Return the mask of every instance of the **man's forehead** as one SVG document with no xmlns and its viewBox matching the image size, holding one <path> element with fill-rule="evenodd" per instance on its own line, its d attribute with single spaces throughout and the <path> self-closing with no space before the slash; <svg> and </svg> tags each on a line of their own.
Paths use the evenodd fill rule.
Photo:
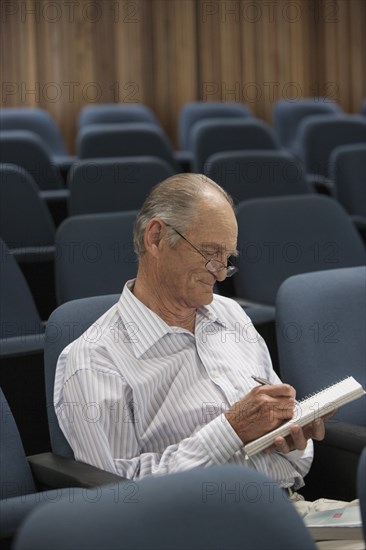
<svg viewBox="0 0 366 550">
<path fill-rule="evenodd" d="M 200 214 L 191 227 L 189 231 L 190 236 L 195 242 L 203 247 L 219 252 L 231 253 L 236 254 L 237 238 L 238 228 L 235 215 L 230 205 L 219 196 L 213 205 L 206 202 L 202 203 L 203 208 L 200 209 Z M 216 207 L 220 204 L 220 208 Z"/>
<path fill-rule="evenodd" d="M 238 255 L 238 251 L 235 247 L 229 246 L 225 243 L 221 242 L 221 243 L 211 241 L 209 242 L 203 242 L 201 243 L 201 247 L 206 250 L 207 250 L 220 253 L 228 253 L 231 255 Z"/>
</svg>

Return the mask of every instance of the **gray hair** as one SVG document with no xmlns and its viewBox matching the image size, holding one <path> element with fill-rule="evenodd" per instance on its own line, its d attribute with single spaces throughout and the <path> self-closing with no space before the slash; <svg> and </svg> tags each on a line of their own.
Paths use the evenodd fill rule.
<svg viewBox="0 0 366 550">
<path fill-rule="evenodd" d="M 198 207 L 208 190 L 215 190 L 221 194 L 229 203 L 234 208 L 233 200 L 224 189 L 208 177 L 201 174 L 183 173 L 169 177 L 154 187 L 145 201 L 135 220 L 133 240 L 135 252 L 139 258 L 145 253 L 144 238 L 145 230 L 149 221 L 155 217 L 159 217 L 167 224 L 174 227 L 183 234 L 187 232 L 194 222 L 198 214 Z M 172 230 L 168 236 L 168 241 L 173 248 L 176 245 L 180 237 Z"/>
</svg>

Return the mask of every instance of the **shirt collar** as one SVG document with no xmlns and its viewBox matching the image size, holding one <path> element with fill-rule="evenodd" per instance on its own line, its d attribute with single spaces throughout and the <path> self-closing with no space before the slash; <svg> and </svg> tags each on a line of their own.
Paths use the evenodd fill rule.
<svg viewBox="0 0 366 550">
<path fill-rule="evenodd" d="M 130 339 L 130 343 L 136 357 L 140 357 L 151 347 L 167 334 L 187 332 L 183 329 L 170 326 L 155 313 L 142 303 L 132 292 L 135 278 L 126 283 L 117 305 L 119 315 L 128 332 L 134 335 Z M 203 324 L 212 323 L 216 322 L 222 325 L 224 324 L 217 316 L 214 300 L 212 304 L 198 308 L 197 312 L 196 333 L 200 330 Z M 127 330 L 130 326 L 132 330 Z"/>
</svg>

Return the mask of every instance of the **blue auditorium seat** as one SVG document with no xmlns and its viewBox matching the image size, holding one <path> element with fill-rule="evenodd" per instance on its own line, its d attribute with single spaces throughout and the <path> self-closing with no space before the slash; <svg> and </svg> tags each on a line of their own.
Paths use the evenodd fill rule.
<svg viewBox="0 0 366 550">
<path fill-rule="evenodd" d="M 91 124 L 100 124 L 142 122 L 152 123 L 160 126 L 157 118 L 153 112 L 148 106 L 140 104 L 132 104 L 110 103 L 108 104 L 103 104 L 89 105 L 82 108 L 79 115 L 79 119 L 78 123 L 79 129 Z"/>
<path fill-rule="evenodd" d="M 53 162 L 59 165 L 70 165 L 73 159 L 68 153 L 64 140 L 58 127 L 51 115 L 45 110 L 40 108 L 22 107 L 12 107 L 10 108 L 4 108 L 0 109 L 0 127 L 1 131 L 6 130 L 27 130 L 32 132 L 39 136 L 52 157 Z"/>
<path fill-rule="evenodd" d="M 136 276 L 137 272 L 137 262 L 133 247 L 133 227 L 137 211 L 125 211 L 125 212 L 72 216 L 65 220 L 57 230 L 55 242 L 58 253 L 57 252 L 55 267 L 57 300 L 59 304 L 75 299 L 80 298 L 121 292 L 126 281 Z"/>
<path fill-rule="evenodd" d="M 71 342 L 79 337 L 85 331 L 111 307 L 118 301 L 120 294 L 112 294 L 114 295 L 96 296 L 69 301 L 56 308 L 50 317 L 46 327 L 44 361 L 44 365 L 47 411 L 47 415 L 50 435 L 51 449 L 56 455 L 70 459 L 75 458 L 71 448 L 59 426 L 56 415 L 53 403 L 54 399 L 54 386 L 56 366 L 58 358 L 64 348 Z M 72 330 L 63 330 L 68 327 L 72 327 Z"/>
<path fill-rule="evenodd" d="M 339 146 L 349 144 L 366 143 L 366 119 L 361 115 L 355 115 L 341 114 L 336 116 L 320 115 L 306 117 L 300 124 L 293 150 L 301 159 L 305 166 L 308 176 L 328 187 L 332 193 L 333 187 L 332 183 L 329 179 L 329 162 L 332 151 Z"/>
<path fill-rule="evenodd" d="M 241 103 L 229 102 L 216 102 L 212 101 L 208 102 L 204 101 L 194 101 L 185 104 L 180 110 L 178 124 L 180 148 L 189 152 L 192 148 L 191 141 L 191 135 L 192 129 L 197 122 L 207 119 L 218 118 L 245 118 L 249 116 L 253 116 L 252 113 L 248 107 Z"/>
<path fill-rule="evenodd" d="M 233 465 L 195 469 L 163 476 L 153 476 L 119 486 L 111 486 L 99 494 L 100 498 L 94 503 L 78 497 L 72 505 L 63 502 L 39 508 L 24 523 L 13 550 L 59 550 L 67 548 L 76 548 L 83 550 L 94 548 L 129 550 L 223 550 L 294 550 L 315 550 L 315 545 L 300 516 L 278 486 L 268 477 L 252 469 Z"/>
<path fill-rule="evenodd" d="M 19 432 L 11 410 L 2 389 L 0 387 L 0 404 L 1 408 L 0 427 L 0 470 L 1 484 L 0 507 L 0 539 L 4 545 L 12 541 L 21 524 L 31 511 L 45 503 L 51 503 L 64 499 L 68 500 L 82 494 L 82 490 L 69 488 L 65 489 L 58 488 L 53 490 L 41 491 L 37 486 L 37 479 L 34 475 L 27 460 Z"/>
<path fill-rule="evenodd" d="M 291 277 L 284 281 L 278 291 L 276 302 L 276 324 L 281 376 L 282 380 L 294 386 L 300 399 L 348 376 L 353 376 L 365 389 L 366 385 L 366 344 L 365 340 L 366 326 L 366 266 L 339 268 L 336 264 L 334 269 L 300 274 Z M 326 435 L 324 440 L 315 442 L 315 459 L 307 480 L 306 488 L 311 489 L 310 499 L 321 497 L 349 500 L 357 497 L 356 479 L 358 462 L 362 451 L 366 444 L 366 398 L 362 397 L 340 408 L 333 418 L 326 422 Z"/>
<path fill-rule="evenodd" d="M 174 152 L 171 144 L 162 129 L 155 124 L 149 123 L 136 122 L 134 123 L 96 124 L 85 126 L 79 131 L 77 141 L 77 154 L 80 159 L 92 159 L 106 157 L 147 156 L 154 156 L 162 159 L 169 163 L 174 171 L 179 171 L 179 165 L 174 156 Z"/>
<path fill-rule="evenodd" d="M 362 265 L 366 263 L 366 252 L 362 240 L 346 212 L 335 199 L 316 194 L 253 199 L 241 202 L 237 207 L 239 257 L 238 261 L 239 271 L 232 279 L 238 296 L 248 300 L 274 306 L 278 288 L 284 280 L 293 275 L 301 273 Z"/>
<path fill-rule="evenodd" d="M 55 248 L 54 244 L 55 234 L 55 226 L 48 208 L 42 199 L 38 188 L 31 175 L 19 166 L 8 164 L 0 164 L 0 235 L 7 244 L 12 254 L 21 268 L 36 302 L 37 307 L 42 319 L 46 319 L 51 311 L 55 306 L 54 267 Z"/>
<path fill-rule="evenodd" d="M 74 215 L 102 212 L 111 212 L 135 209 L 139 209 L 153 186 L 174 174 L 173 168 L 165 161 L 157 157 L 132 156 L 126 157 L 82 160 L 74 164 L 69 174 L 68 183 L 70 191 L 69 214 Z"/>
<path fill-rule="evenodd" d="M 365 143 L 353 144 L 336 147 L 331 153 L 329 163 L 329 176 L 334 184 L 335 196 L 353 218 L 362 222 L 366 228 L 366 141 Z"/>
<path fill-rule="evenodd" d="M 295 140 L 298 128 L 302 120 L 309 116 L 318 115 L 329 115 L 333 116 L 342 113 L 340 106 L 336 103 L 326 98 L 318 97 L 313 97 L 309 98 L 304 98 L 297 100 L 287 100 L 283 99 L 276 102 L 273 109 L 273 122 L 275 131 L 282 146 L 287 148 L 291 148 Z"/>
<path fill-rule="evenodd" d="M 193 128 L 191 138 L 193 158 L 193 169 L 197 172 L 202 173 L 205 164 L 211 155 L 216 153 L 228 151 L 263 150 L 274 150 L 280 148 L 273 130 L 270 126 L 263 121 L 252 117 L 248 117 L 245 119 L 216 119 L 204 120 L 196 123 Z"/>
<path fill-rule="evenodd" d="M 50 153 L 43 141 L 37 134 L 28 130 L 5 130 L 0 132 L 0 162 L 20 166 L 32 176 L 40 191 L 40 195 L 46 202 L 57 225 L 66 215 L 66 203 L 68 196 L 68 191 L 65 187 L 59 166 L 54 163 Z"/>
<path fill-rule="evenodd" d="M 264 197 L 285 195 L 306 194 L 313 190 L 306 180 L 306 176 L 304 168 L 297 158 L 285 151 L 277 150 L 251 150 L 249 151 L 232 151 L 214 154 L 208 158 L 204 168 L 204 174 L 222 186 L 232 197 L 236 204 L 244 200 L 257 197 Z"/>
</svg>

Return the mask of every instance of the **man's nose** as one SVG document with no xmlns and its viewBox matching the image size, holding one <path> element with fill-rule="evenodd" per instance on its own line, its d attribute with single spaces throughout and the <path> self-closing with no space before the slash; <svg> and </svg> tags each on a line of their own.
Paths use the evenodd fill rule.
<svg viewBox="0 0 366 550">
<path fill-rule="evenodd" d="M 225 280 L 227 276 L 227 269 L 224 265 L 221 269 L 214 274 L 216 278 L 216 280 L 220 282 Z"/>
</svg>

